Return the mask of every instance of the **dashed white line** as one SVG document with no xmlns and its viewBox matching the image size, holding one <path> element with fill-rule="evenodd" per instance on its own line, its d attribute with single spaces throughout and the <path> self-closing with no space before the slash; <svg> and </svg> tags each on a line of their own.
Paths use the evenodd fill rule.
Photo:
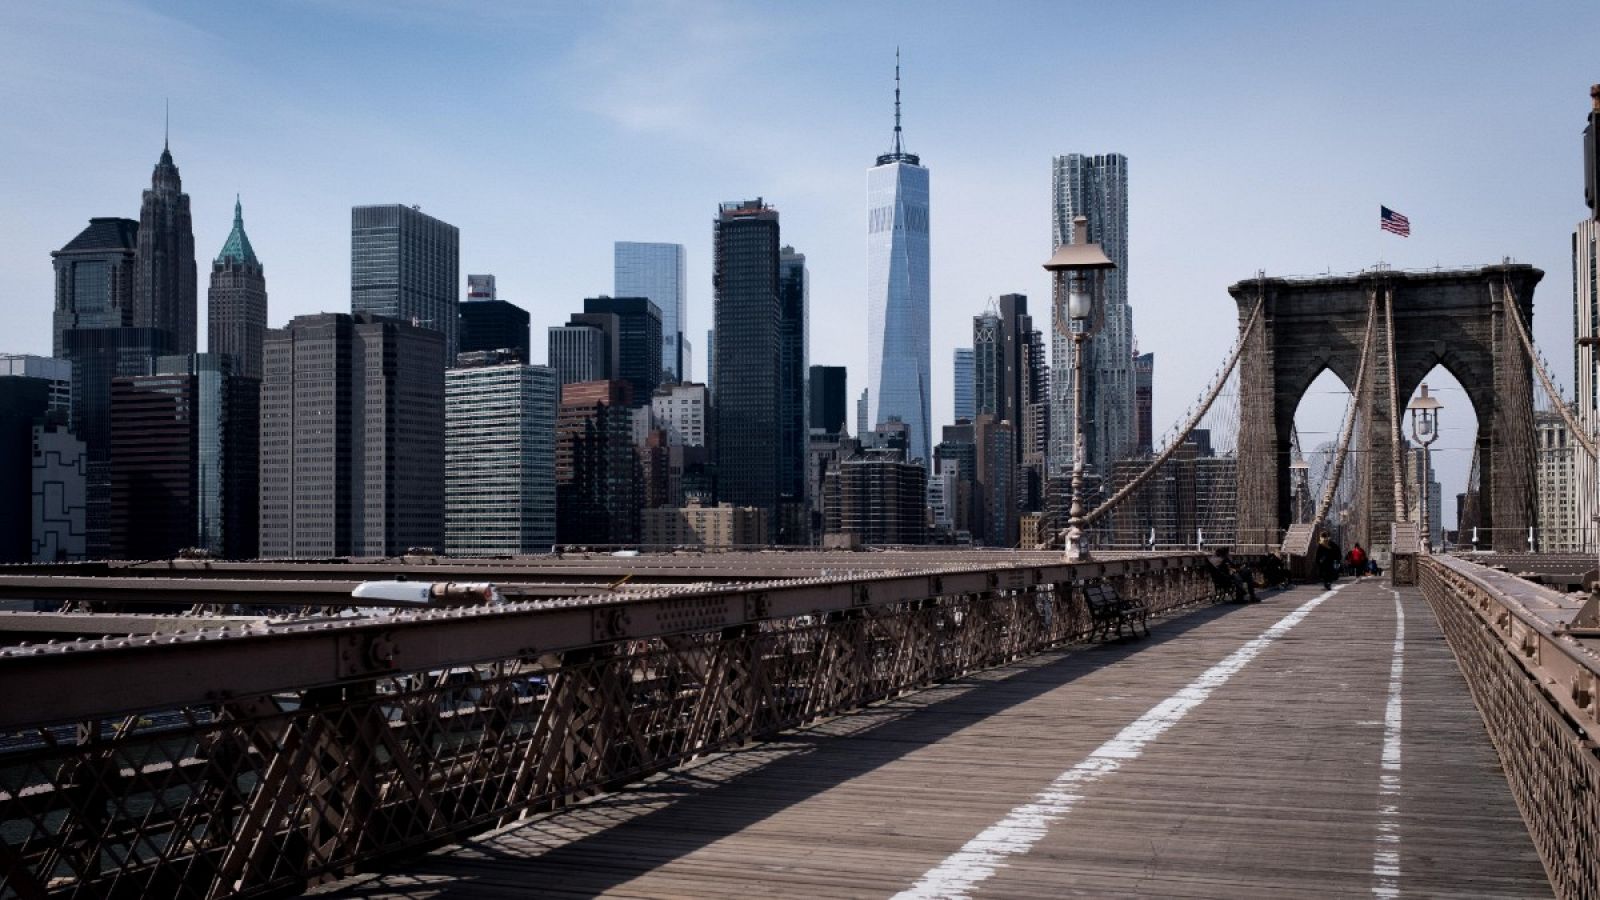
<svg viewBox="0 0 1600 900">
<path fill-rule="evenodd" d="M 1117 771 L 1125 762 L 1139 758 L 1145 746 L 1170 729 L 1269 646 L 1340 589 L 1342 585 L 1309 600 L 1134 721 L 1076 765 L 1062 773 L 1029 802 L 1018 806 L 927 873 L 911 888 L 896 895 L 897 900 L 923 900 L 927 898 L 967 898 L 970 891 L 1008 864 L 1007 858 L 1029 851 L 1046 833 L 1049 826 L 1066 815 L 1091 783 Z"/>
<path fill-rule="evenodd" d="M 1405 617 L 1398 591 L 1392 591 L 1396 616 L 1396 625 L 1387 703 L 1384 720 L 1384 740 L 1381 760 L 1379 824 L 1373 859 L 1373 895 L 1382 898 L 1398 898 L 1401 873 L 1399 804 L 1401 787 L 1402 739 L 1402 700 Z"/>
</svg>

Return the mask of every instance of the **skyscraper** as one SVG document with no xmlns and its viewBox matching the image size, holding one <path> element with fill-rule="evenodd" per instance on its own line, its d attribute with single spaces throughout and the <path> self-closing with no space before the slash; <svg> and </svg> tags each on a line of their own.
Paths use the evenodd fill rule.
<svg viewBox="0 0 1600 900">
<path fill-rule="evenodd" d="M 811 431 L 835 436 L 845 434 L 847 419 L 847 369 L 841 366 L 814 366 L 810 366 L 808 383 L 810 414 L 809 424 Z"/>
<path fill-rule="evenodd" d="M 1583 134 L 1584 186 L 1588 214 L 1576 224 L 1571 240 L 1575 337 L 1574 362 L 1579 423 L 1588 434 L 1595 434 L 1600 425 L 1600 347 L 1595 343 L 1600 337 L 1600 84 L 1590 88 L 1591 104 Z M 1585 453 L 1577 453 L 1574 460 L 1573 475 L 1576 498 L 1575 517 L 1582 531 L 1581 546 L 1592 551 L 1600 542 L 1600 509 L 1596 508 L 1597 481 L 1600 477 L 1600 463 Z M 1458 522 L 1458 529 L 1467 527 Z"/>
<path fill-rule="evenodd" d="M 262 357 L 267 319 L 267 296 L 263 267 L 254 253 L 242 223 L 242 205 L 236 197 L 233 227 L 221 251 L 214 261 L 208 296 L 208 349 L 210 353 L 231 355 L 235 361 L 235 375 L 258 379 L 263 375 Z"/>
<path fill-rule="evenodd" d="M 461 353 L 457 367 L 446 372 L 446 552 L 453 556 L 516 555 L 548 552 L 556 540 L 555 425 L 559 388 L 553 368 L 527 365 L 519 357 L 495 352 Z"/>
<path fill-rule="evenodd" d="M 513 350 L 524 364 L 530 363 L 530 314 L 524 309 L 497 297 L 494 276 L 490 274 L 468 275 L 467 302 L 460 305 L 459 314 L 458 354 Z M 456 364 L 453 358 L 449 361 L 452 366 Z"/>
<path fill-rule="evenodd" d="M 558 385 L 606 379 L 608 370 L 606 349 L 608 337 L 604 329 L 596 326 L 575 323 L 562 326 L 551 326 L 548 330 L 547 362 L 557 374 Z"/>
<path fill-rule="evenodd" d="M 394 320 L 358 315 L 354 328 L 355 345 L 353 355 L 358 381 L 362 448 L 360 494 L 355 504 L 356 552 L 366 556 L 393 557 L 419 547 L 442 553 L 445 539 L 445 402 L 444 397 L 445 337 L 437 331 Z"/>
<path fill-rule="evenodd" d="M 1153 379 L 1154 353 L 1137 354 L 1134 361 L 1135 379 L 1136 453 L 1153 454 Z"/>
<path fill-rule="evenodd" d="M 917 155 L 903 151 L 900 118 L 899 64 L 897 54 L 893 146 L 868 172 L 868 358 L 869 424 L 874 426 L 895 417 L 906 423 L 910 433 L 909 459 L 928 460 L 930 447 L 929 200 L 929 174 Z"/>
<path fill-rule="evenodd" d="M 438 331 L 379 317 L 326 313 L 296 317 L 285 328 L 268 330 L 264 357 L 266 374 L 261 393 L 261 555 L 265 557 L 312 557 L 346 555 L 393 556 L 415 547 L 444 547 L 444 338 Z"/>
<path fill-rule="evenodd" d="M 65 424 L 71 412 L 71 385 L 72 367 L 70 361 L 61 358 L 40 356 L 29 354 L 10 354 L 0 353 L 0 376 L 19 376 L 41 379 L 49 384 L 49 414 L 59 422 Z"/>
<path fill-rule="evenodd" d="M 47 420 L 33 426 L 32 471 L 32 562 L 48 562 L 85 559 L 87 550 L 86 533 L 86 485 L 87 463 L 84 443 L 71 433 L 66 425 Z"/>
<path fill-rule="evenodd" d="M 259 379 L 233 375 L 233 357 L 210 353 L 159 358 L 155 374 L 114 379 L 111 424 L 112 457 L 111 553 L 115 558 L 169 558 L 187 547 L 200 548 L 222 558 L 253 558 L 257 555 L 259 448 Z"/>
<path fill-rule="evenodd" d="M 976 415 L 975 406 L 975 359 L 973 348 L 954 348 L 953 363 L 953 420 L 965 419 L 970 421 Z"/>
<path fill-rule="evenodd" d="M 632 438 L 632 421 L 628 383 L 619 379 L 571 384 L 563 387 L 556 425 L 557 535 L 562 544 L 626 545 L 638 542 L 640 479 Z"/>
<path fill-rule="evenodd" d="M 17 375 L 0 376 L 0 563 L 30 562 L 33 558 L 32 463 L 34 452 L 34 430 L 45 418 L 50 401 L 50 386 L 47 380 Z"/>
<path fill-rule="evenodd" d="M 614 279 L 613 294 L 617 297 L 643 297 L 653 302 L 660 311 L 662 342 L 661 365 L 677 381 L 688 381 L 685 335 L 688 331 L 686 295 L 685 250 L 681 244 L 632 242 L 614 242 Z"/>
<path fill-rule="evenodd" d="M 716 450 L 720 500 L 738 506 L 753 506 L 775 514 L 779 493 L 778 405 L 780 388 L 781 320 L 779 293 L 779 213 L 760 200 L 722 203 L 714 228 L 714 272 L 715 382 L 712 386 L 716 423 Z"/>
<path fill-rule="evenodd" d="M 66 331 L 77 329 L 133 326 L 135 262 L 140 224 L 134 220 L 111 217 L 97 217 L 90 220 L 90 225 L 59 250 L 51 252 L 55 278 L 55 306 L 53 318 L 53 356 L 67 356 Z"/>
<path fill-rule="evenodd" d="M 629 383 L 634 407 L 648 406 L 652 395 L 662 379 L 662 313 L 655 303 L 645 297 L 607 297 L 585 298 L 583 317 L 600 315 L 615 317 L 614 351 L 609 362 L 607 378 L 624 380 Z M 578 316 L 574 316 L 574 321 L 584 321 Z"/>
<path fill-rule="evenodd" d="M 1084 431 L 1087 467 L 1104 476 L 1112 463 L 1134 451 L 1136 440 L 1132 313 L 1128 303 L 1128 190 L 1127 158 L 1119 154 L 1093 155 L 1073 154 L 1053 158 L 1053 248 L 1085 237 L 1073 235 L 1073 219 L 1085 215 L 1088 225 L 1087 241 L 1098 242 L 1116 267 L 1100 277 L 1101 289 L 1096 297 L 1092 336 L 1085 343 L 1085 390 Z M 1058 423 L 1073 423 L 1073 347 L 1067 323 L 1058 321 L 1052 331 L 1052 366 L 1054 374 L 1050 388 L 1050 421 Z M 1062 475 L 1072 464 L 1072 428 L 1060 427 L 1050 436 L 1050 474 Z M 1064 311 L 1053 311 L 1058 318 Z"/>
<path fill-rule="evenodd" d="M 173 353 L 185 355 L 195 353 L 197 338 L 197 278 L 189 196 L 182 192 L 181 178 L 168 149 L 166 145 L 153 172 L 151 189 L 143 191 L 135 264 L 133 325 L 169 331 Z"/>
<path fill-rule="evenodd" d="M 973 318 L 973 406 L 975 415 L 991 414 L 999 421 L 1010 421 L 1020 436 L 1031 405 L 1043 401 L 1045 394 L 1045 371 L 1041 357 L 1042 337 L 1033 327 L 1025 294 L 1006 294 L 999 298 L 998 305 Z M 1024 448 L 1019 439 L 1014 446 L 1016 461 L 1021 463 Z"/>
<path fill-rule="evenodd" d="M 283 328 L 268 330 L 264 345 L 264 379 L 261 394 L 260 556 L 267 558 L 313 558 L 352 554 L 352 484 L 359 464 L 355 381 L 357 377 L 352 360 L 354 319 L 346 314 L 325 313 L 295 317 Z"/>
<path fill-rule="evenodd" d="M 805 255 L 786 245 L 779 252 L 779 373 L 778 384 L 779 496 L 788 502 L 803 503 L 806 496 L 806 460 L 809 435 L 807 394 L 809 359 L 808 325 L 809 313 L 809 279 Z M 786 543 L 804 543 L 796 535 Z M 780 515 L 778 525 L 782 527 L 786 520 Z"/>
<path fill-rule="evenodd" d="M 452 361 L 458 350 L 459 230 L 454 226 L 425 214 L 418 207 L 395 204 L 352 208 L 352 311 L 401 320 L 444 334 L 446 359 Z"/>
</svg>

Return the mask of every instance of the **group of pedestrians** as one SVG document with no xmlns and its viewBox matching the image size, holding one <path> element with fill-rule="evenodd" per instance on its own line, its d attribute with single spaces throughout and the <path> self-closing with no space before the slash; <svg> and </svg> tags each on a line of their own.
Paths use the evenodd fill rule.
<svg viewBox="0 0 1600 900">
<path fill-rule="evenodd" d="M 1235 562 L 1228 547 L 1216 547 L 1206 561 L 1217 587 L 1230 595 L 1235 602 L 1246 603 L 1260 602 L 1255 588 L 1259 579 L 1264 588 L 1287 587 L 1289 582 L 1289 572 L 1281 557 L 1275 553 L 1269 552 L 1253 566 L 1248 564 Z"/>
<path fill-rule="evenodd" d="M 1206 564 L 1218 589 L 1230 595 L 1234 601 L 1244 603 L 1260 602 L 1256 590 L 1258 583 L 1266 588 L 1287 587 L 1290 582 L 1290 572 L 1283 559 L 1270 551 L 1253 565 L 1234 561 L 1229 547 L 1216 547 L 1207 558 Z M 1343 575 L 1357 577 L 1382 574 L 1382 570 L 1368 552 L 1356 542 L 1346 554 L 1328 532 L 1323 531 L 1319 536 L 1314 552 L 1313 565 L 1315 577 L 1328 589 Z"/>
<path fill-rule="evenodd" d="M 1325 589 L 1331 589 L 1333 583 L 1343 574 L 1357 577 L 1382 574 L 1382 570 L 1374 559 L 1356 542 L 1347 553 L 1341 555 L 1340 545 L 1333 540 L 1328 532 L 1324 531 L 1319 536 L 1314 559 L 1314 568 L 1318 579 L 1324 583 Z"/>
</svg>

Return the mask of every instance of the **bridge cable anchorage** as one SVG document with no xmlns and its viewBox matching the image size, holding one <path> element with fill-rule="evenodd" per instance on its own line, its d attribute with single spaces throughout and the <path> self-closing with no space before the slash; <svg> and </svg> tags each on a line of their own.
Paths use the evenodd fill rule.
<svg viewBox="0 0 1600 900">
<path fill-rule="evenodd" d="M 1191 413 L 1176 437 L 1171 440 L 1146 468 L 1086 515 L 1083 520 L 1085 525 L 1093 524 L 1144 484 L 1186 441 L 1210 408 L 1234 371 L 1250 336 L 1259 325 L 1265 299 L 1259 299 L 1223 366 L 1196 408 Z"/>
<path fill-rule="evenodd" d="M 1360 405 L 1358 399 L 1365 391 L 1370 361 L 1373 355 L 1374 334 L 1376 323 L 1376 294 L 1369 292 L 1369 308 L 1362 353 L 1356 378 L 1346 410 L 1339 443 L 1332 462 L 1332 472 L 1324 482 L 1323 493 L 1311 522 L 1313 535 L 1319 532 L 1333 503 L 1346 461 L 1352 436 L 1355 430 L 1358 409 Z"/>
<path fill-rule="evenodd" d="M 1532 341 L 1520 312 L 1520 303 L 1507 272 L 1502 283 L 1501 303 L 1508 307 L 1505 313 L 1515 325 L 1515 331 L 1551 403 L 1562 416 L 1569 432 L 1591 458 L 1600 459 L 1600 454 L 1593 440 L 1579 424 L 1573 415 L 1568 404 L 1557 389 Z"/>
</svg>

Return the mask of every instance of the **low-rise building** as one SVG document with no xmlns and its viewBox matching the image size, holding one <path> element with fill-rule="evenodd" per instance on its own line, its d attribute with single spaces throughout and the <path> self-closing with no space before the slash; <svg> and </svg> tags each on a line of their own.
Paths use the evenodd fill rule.
<svg viewBox="0 0 1600 900">
<path fill-rule="evenodd" d="M 766 511 L 756 507 L 736 507 L 726 503 L 711 507 L 692 502 L 682 507 L 663 507 L 643 510 L 641 514 L 642 544 L 650 548 L 691 547 L 711 549 L 760 546 L 765 544 L 767 532 Z"/>
</svg>

